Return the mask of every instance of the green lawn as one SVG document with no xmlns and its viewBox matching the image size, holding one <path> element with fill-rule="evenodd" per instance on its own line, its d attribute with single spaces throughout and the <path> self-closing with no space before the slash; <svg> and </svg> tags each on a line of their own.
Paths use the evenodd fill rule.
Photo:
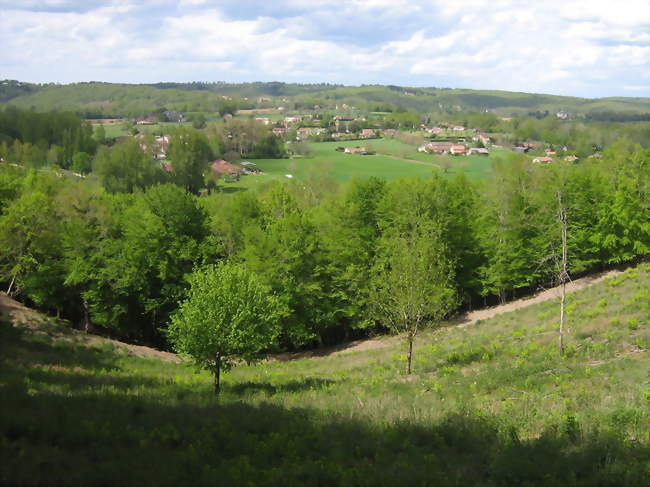
<svg viewBox="0 0 650 487">
<path fill-rule="evenodd" d="M 394 341 L 383 347 L 340 355 L 271 361 L 255 366 L 241 366 L 224 376 L 222 398 L 214 399 L 210 375 L 189 366 L 119 353 L 109 346 L 88 346 L 80 334 L 65 340 L 56 338 L 64 326 L 50 319 L 39 324 L 40 333 L 0 322 L 0 479 L 4 485 L 286 485 L 591 486 L 647 486 L 650 463 L 650 266 L 645 264 L 568 297 L 567 351 L 563 357 L 557 353 L 557 301 L 548 301 L 463 328 L 451 326 L 425 333 L 416 342 L 413 376 L 404 376 L 404 344 Z"/>
<path fill-rule="evenodd" d="M 287 174 L 298 180 L 313 177 L 327 176 L 341 183 L 345 182 L 355 177 L 365 178 L 375 176 L 387 179 L 396 179 L 402 177 L 429 177 L 434 173 L 452 176 L 462 171 L 471 177 L 484 178 L 489 174 L 492 160 L 505 151 L 495 149 L 490 156 L 436 156 L 416 152 L 418 148 L 393 139 L 372 139 L 366 140 L 311 143 L 312 155 L 308 157 L 298 157 L 290 159 L 259 159 L 253 160 L 264 173 L 263 175 L 250 175 L 242 177 L 241 181 L 233 183 L 223 183 L 231 190 L 252 188 L 273 180 L 288 180 Z M 336 151 L 336 147 L 359 147 L 377 152 L 377 155 L 352 155 Z"/>
</svg>

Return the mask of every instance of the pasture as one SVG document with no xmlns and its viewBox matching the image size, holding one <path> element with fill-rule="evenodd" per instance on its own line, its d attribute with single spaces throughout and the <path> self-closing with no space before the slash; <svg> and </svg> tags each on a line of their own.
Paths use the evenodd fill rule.
<svg viewBox="0 0 650 487">
<path fill-rule="evenodd" d="M 341 183 L 356 177 L 366 178 L 374 176 L 389 179 L 395 179 L 403 177 L 430 177 L 434 172 L 450 176 L 463 172 L 470 177 L 483 178 L 489 174 L 492 160 L 505 151 L 496 149 L 488 156 L 442 156 L 417 153 L 417 147 L 394 139 L 369 139 L 363 140 L 308 143 L 312 153 L 308 156 L 297 156 L 286 159 L 252 159 L 265 174 L 243 176 L 239 182 L 223 183 L 230 191 L 251 188 L 272 180 L 288 180 L 287 174 L 298 180 L 327 177 Z M 354 155 L 336 151 L 336 147 L 363 147 L 377 153 L 374 155 Z"/>
</svg>

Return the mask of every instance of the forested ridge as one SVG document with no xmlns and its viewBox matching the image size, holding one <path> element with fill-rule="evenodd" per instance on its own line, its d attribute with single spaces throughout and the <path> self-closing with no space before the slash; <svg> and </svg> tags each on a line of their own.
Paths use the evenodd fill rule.
<svg viewBox="0 0 650 487">
<path fill-rule="evenodd" d="M 63 177 L 57 171 L 39 172 L 0 163 L 0 278 L 8 290 L 46 310 L 70 319 L 76 326 L 102 328 L 121 338 L 166 346 L 164 331 L 180 300 L 187 296 L 189 275 L 209 264 L 228 262 L 240 265 L 280 300 L 284 308 L 276 349 L 293 349 L 334 343 L 384 328 L 373 309 L 377 286 L 395 262 L 395 249 L 435 248 L 436 266 L 444 265 L 454 299 L 448 313 L 489 300 L 506 299 L 518 291 L 554 281 L 561 236 L 558 220 L 558 194 L 568 214 L 569 272 L 573 275 L 650 253 L 650 150 L 620 142 L 607 150 L 603 159 L 541 167 L 531 164 L 528 158 L 514 154 L 494 164 L 490 179 L 476 182 L 463 176 L 387 181 L 377 178 L 355 180 L 342 186 L 322 177 L 309 180 L 268 184 L 255 191 L 234 194 L 216 193 L 197 197 L 186 184 L 151 180 L 147 183 L 109 192 L 93 178 L 78 180 Z"/>
<path fill-rule="evenodd" d="M 460 111 L 493 112 L 508 116 L 537 112 L 554 113 L 559 110 L 566 110 L 573 114 L 605 121 L 623 121 L 646 120 L 650 111 L 650 99 L 637 97 L 584 98 L 543 94 L 487 90 L 456 89 L 440 87 L 416 87 L 372 85 L 346 86 L 325 83 L 305 84 L 274 82 L 233 83 L 211 82 L 132 84 L 89 82 L 62 85 L 50 83 L 34 84 L 5 79 L 0 85 L 0 102 L 24 108 L 35 108 L 39 110 L 73 110 L 92 118 L 123 116 L 140 116 L 164 107 L 185 112 L 203 111 L 212 112 L 234 99 L 242 108 L 282 106 L 287 109 L 318 106 L 322 108 L 343 104 L 363 109 L 392 112 L 403 110 L 425 113 L 438 110 L 452 114 Z"/>
</svg>

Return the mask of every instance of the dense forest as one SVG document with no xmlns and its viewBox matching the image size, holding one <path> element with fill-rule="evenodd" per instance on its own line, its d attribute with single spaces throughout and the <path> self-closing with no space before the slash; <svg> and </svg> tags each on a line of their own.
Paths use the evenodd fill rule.
<svg viewBox="0 0 650 487">
<path fill-rule="evenodd" d="M 509 299 L 516 294 L 555 281 L 561 237 L 558 213 L 561 207 L 568 216 L 569 271 L 571 276 L 650 253 L 650 150 L 621 141 L 609 147 L 602 159 L 590 159 L 578 164 L 534 165 L 524 156 L 513 154 L 495 163 L 487 181 L 472 181 L 463 176 L 387 181 L 378 178 L 356 180 L 341 186 L 323 177 L 281 184 L 276 182 L 239 194 L 216 193 L 199 195 L 191 174 L 199 174 L 209 159 L 210 143 L 197 132 L 187 131 L 177 142 L 188 151 L 187 165 L 171 176 L 153 167 L 135 141 L 102 149 L 97 161 L 99 177 L 70 178 L 57 169 L 45 172 L 0 163 L 0 279 L 7 290 L 82 327 L 102 328 L 119 337 L 165 346 L 165 329 L 180 300 L 187 295 L 191 274 L 212 263 L 231 262 L 241 266 L 279 299 L 284 309 L 278 343 L 280 349 L 294 349 L 334 343 L 382 329 L 385 325 L 373 310 L 387 273 L 401 265 L 395 255 L 419 255 L 444 272 L 444 283 L 453 299 L 446 314 L 484 302 Z M 132 172 L 110 171 L 112 151 L 123 151 L 113 161 L 129 161 Z"/>
</svg>

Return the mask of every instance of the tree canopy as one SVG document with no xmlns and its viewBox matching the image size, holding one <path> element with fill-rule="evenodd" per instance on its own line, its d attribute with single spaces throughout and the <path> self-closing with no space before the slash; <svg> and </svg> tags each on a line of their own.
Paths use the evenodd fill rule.
<svg viewBox="0 0 650 487">
<path fill-rule="evenodd" d="M 187 298 L 181 302 L 177 311 L 172 315 L 167 334 L 175 350 L 190 356 L 199 367 L 212 371 L 215 377 L 215 394 L 220 391 L 220 371 L 230 369 L 239 359 L 250 363 L 260 358 L 271 348 L 278 336 L 280 320 L 284 313 L 281 303 L 258 278 L 244 267 L 236 264 L 210 265 L 194 272 L 189 278 L 190 286 Z"/>
</svg>

